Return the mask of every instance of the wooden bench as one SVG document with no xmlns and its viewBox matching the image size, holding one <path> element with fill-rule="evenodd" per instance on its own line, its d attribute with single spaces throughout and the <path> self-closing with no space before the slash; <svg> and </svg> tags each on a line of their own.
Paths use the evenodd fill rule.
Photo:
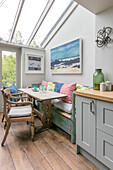
<svg viewBox="0 0 113 170">
<path fill-rule="evenodd" d="M 52 119 L 52 123 L 56 125 L 66 132 L 71 136 L 71 143 L 73 144 L 75 143 L 76 133 L 76 116 L 75 101 L 75 92 L 73 92 L 72 97 L 72 113 L 70 114 L 61 110 L 57 108 L 53 105 L 52 105 L 51 109 Z M 42 111 L 42 105 L 39 101 L 38 106 L 38 108 L 41 113 Z"/>
</svg>

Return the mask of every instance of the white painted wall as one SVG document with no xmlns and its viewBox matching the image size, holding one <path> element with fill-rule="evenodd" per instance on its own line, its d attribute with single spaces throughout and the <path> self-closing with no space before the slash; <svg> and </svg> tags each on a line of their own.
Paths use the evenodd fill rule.
<svg viewBox="0 0 113 170">
<path fill-rule="evenodd" d="M 103 72 L 105 76 L 105 80 L 109 80 L 108 79 L 113 82 L 113 41 L 112 43 L 103 48 L 98 48 L 96 45 L 95 50 L 95 67 L 98 68 L 102 68 Z M 113 28 L 113 7 L 97 15 L 96 16 L 95 28 L 96 32 L 100 29 L 104 27 L 105 25 L 105 27 L 109 26 Z M 111 36 L 112 38 L 113 40 L 113 32 Z M 96 36 L 95 37 L 96 39 Z"/>
<path fill-rule="evenodd" d="M 21 53 L 21 63 L 22 61 L 21 66 L 21 87 L 24 87 L 31 86 L 32 83 L 36 83 L 40 82 L 38 83 L 42 82 L 42 81 L 44 78 L 44 74 L 25 74 L 25 53 L 35 54 L 38 55 L 42 55 L 40 54 L 44 55 L 44 50 L 33 49 L 25 48 L 20 49 L 22 50 Z"/>
<path fill-rule="evenodd" d="M 84 85 L 88 85 L 92 86 L 93 82 L 93 75 L 95 68 L 95 15 L 90 12 L 84 8 L 80 6 L 78 6 L 68 19 L 50 42 L 45 49 L 46 50 L 46 54 L 45 65 L 46 63 L 45 70 L 45 79 L 48 81 L 55 81 L 71 83 L 73 82 L 77 82 Z M 75 75 L 77 74 L 71 75 L 52 75 L 50 71 L 50 49 L 57 46 L 61 45 L 65 43 L 73 40 L 79 37 L 82 38 L 83 42 L 83 74 L 81 75 Z"/>
</svg>

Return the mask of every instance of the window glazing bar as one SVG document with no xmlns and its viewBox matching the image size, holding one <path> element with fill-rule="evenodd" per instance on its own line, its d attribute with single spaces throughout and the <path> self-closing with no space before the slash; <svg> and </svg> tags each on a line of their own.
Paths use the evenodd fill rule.
<svg viewBox="0 0 113 170">
<path fill-rule="evenodd" d="M 75 1 L 71 0 L 69 4 L 66 8 L 62 14 L 59 18 L 51 29 L 43 40 L 40 45 L 43 46 L 43 45 L 52 33 L 53 31 L 57 26 L 64 16 L 68 10 L 72 5 L 74 2 Z"/>
<path fill-rule="evenodd" d="M 26 44 L 26 45 L 30 45 L 36 34 L 43 22 L 49 11 L 53 4 L 55 0 L 49 0 L 41 15 L 33 30 Z"/>
<path fill-rule="evenodd" d="M 12 28 L 9 38 L 9 42 L 11 42 L 13 38 L 16 28 L 20 15 L 24 4 L 25 0 L 20 0 L 19 3 L 15 17 Z"/>
</svg>

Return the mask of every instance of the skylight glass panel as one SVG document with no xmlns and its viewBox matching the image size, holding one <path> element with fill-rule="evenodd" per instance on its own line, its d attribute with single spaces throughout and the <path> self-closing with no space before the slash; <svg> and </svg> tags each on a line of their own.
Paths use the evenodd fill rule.
<svg viewBox="0 0 113 170">
<path fill-rule="evenodd" d="M 1 21 L 0 28 L 0 38 L 1 38 L 6 41 L 8 41 L 10 33 L 10 31 L 12 28 L 13 23 L 17 9 L 19 2 L 19 0 L 0 0 L 0 23 Z"/>
<path fill-rule="evenodd" d="M 42 24 L 35 37 L 31 44 L 33 44 L 34 39 L 36 43 L 39 47 L 41 43 L 46 36 L 50 30 L 54 25 L 59 18 L 62 14 L 68 5 L 69 5 L 70 1 L 71 0 L 56 0 L 50 10 Z"/>
<path fill-rule="evenodd" d="M 15 42 L 15 40 L 16 34 L 18 37 L 16 38 L 20 39 L 20 42 L 24 44 L 26 44 L 27 41 L 35 26 L 43 11 L 48 1 L 49 0 L 26 0 L 24 3 L 24 5 L 19 19 L 15 32 L 14 37 L 12 41 Z"/>
</svg>

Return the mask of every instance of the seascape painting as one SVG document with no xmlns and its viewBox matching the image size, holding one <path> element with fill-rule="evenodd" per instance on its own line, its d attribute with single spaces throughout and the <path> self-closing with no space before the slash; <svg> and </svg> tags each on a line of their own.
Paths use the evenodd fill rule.
<svg viewBox="0 0 113 170">
<path fill-rule="evenodd" d="M 52 49 L 51 48 L 50 54 L 51 52 L 51 73 L 54 74 L 60 74 L 64 73 L 63 74 L 67 73 L 71 74 L 75 73 L 73 74 L 78 74 L 82 73 L 82 64 L 81 47 L 81 40 L 80 38 L 65 44 Z"/>
<path fill-rule="evenodd" d="M 41 70 L 41 58 L 39 57 L 35 57 L 29 56 L 28 59 L 28 70 Z"/>
</svg>

